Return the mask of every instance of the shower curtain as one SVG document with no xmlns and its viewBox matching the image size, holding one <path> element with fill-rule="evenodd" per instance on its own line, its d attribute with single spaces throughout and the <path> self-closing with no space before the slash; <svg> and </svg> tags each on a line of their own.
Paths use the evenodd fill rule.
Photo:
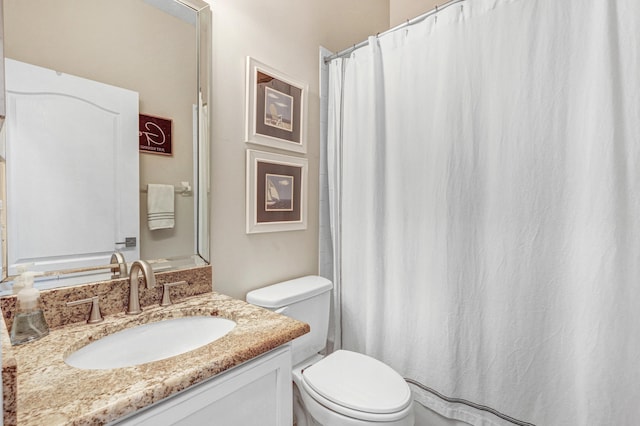
<svg viewBox="0 0 640 426">
<path fill-rule="evenodd" d="M 329 64 L 327 155 L 334 282 L 336 286 L 336 347 L 359 351 L 384 361 L 418 386 L 412 386 L 416 400 L 445 416 L 476 424 L 596 425 L 628 425 L 640 423 L 640 4 L 637 0 L 470 0 L 444 8 L 420 23 L 369 39 L 369 44 Z"/>
</svg>

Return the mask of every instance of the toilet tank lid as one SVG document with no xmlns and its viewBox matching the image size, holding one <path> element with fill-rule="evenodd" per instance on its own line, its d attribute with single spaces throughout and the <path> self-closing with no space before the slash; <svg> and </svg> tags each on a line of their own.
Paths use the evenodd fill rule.
<svg viewBox="0 0 640 426">
<path fill-rule="evenodd" d="M 278 308 L 292 304 L 312 297 L 331 290 L 332 288 L 332 282 L 325 278 L 318 276 L 306 276 L 282 282 L 265 287 L 249 292 L 246 297 L 247 302 L 259 306 L 267 308 Z"/>
</svg>

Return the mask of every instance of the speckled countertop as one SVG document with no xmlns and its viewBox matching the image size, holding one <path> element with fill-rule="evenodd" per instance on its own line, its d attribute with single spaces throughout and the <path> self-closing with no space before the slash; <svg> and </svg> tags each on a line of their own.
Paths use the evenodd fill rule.
<svg viewBox="0 0 640 426">
<path fill-rule="evenodd" d="M 168 307 L 147 307 L 141 315 L 130 316 L 123 313 L 106 316 L 103 323 L 92 325 L 77 323 L 52 329 L 49 335 L 33 343 L 11 347 L 6 329 L 2 323 L 3 366 L 17 365 L 17 424 L 22 425 L 103 424 L 117 419 L 169 396 L 190 386 L 267 352 L 308 332 L 308 325 L 214 292 L 187 298 Z M 231 319 L 237 323 L 236 327 L 224 337 L 190 352 L 147 364 L 111 370 L 83 370 L 68 366 L 63 360 L 65 355 L 101 337 L 135 325 L 190 315 L 212 315 Z"/>
</svg>

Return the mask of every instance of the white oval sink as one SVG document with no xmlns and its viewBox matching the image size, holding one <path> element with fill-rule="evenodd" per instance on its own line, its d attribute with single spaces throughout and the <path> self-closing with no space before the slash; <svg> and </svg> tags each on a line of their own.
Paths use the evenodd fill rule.
<svg viewBox="0 0 640 426">
<path fill-rule="evenodd" d="M 88 345 L 81 348 L 67 356 L 64 361 L 69 365 L 80 369 L 101 370 L 119 368 L 137 365 L 160 360 L 191 351 L 214 341 L 224 336 L 236 326 L 236 322 L 223 318 L 208 316 L 192 316 L 172 319 L 136 326 L 104 337 Z"/>
</svg>

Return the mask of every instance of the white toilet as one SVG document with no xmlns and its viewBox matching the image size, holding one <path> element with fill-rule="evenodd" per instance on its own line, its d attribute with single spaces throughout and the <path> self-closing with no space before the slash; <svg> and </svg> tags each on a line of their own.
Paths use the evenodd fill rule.
<svg viewBox="0 0 640 426">
<path fill-rule="evenodd" d="M 247 294 L 248 302 L 308 323 L 311 328 L 311 332 L 292 341 L 292 354 L 294 390 L 294 412 L 298 426 L 324 425 L 329 426 L 409 426 L 414 424 L 412 395 L 408 385 L 400 375 L 387 365 L 366 355 L 344 350 L 340 350 L 324 357 L 317 353 L 325 348 L 329 322 L 330 299 L 332 282 L 319 276 L 307 276 L 257 289 Z"/>
</svg>

